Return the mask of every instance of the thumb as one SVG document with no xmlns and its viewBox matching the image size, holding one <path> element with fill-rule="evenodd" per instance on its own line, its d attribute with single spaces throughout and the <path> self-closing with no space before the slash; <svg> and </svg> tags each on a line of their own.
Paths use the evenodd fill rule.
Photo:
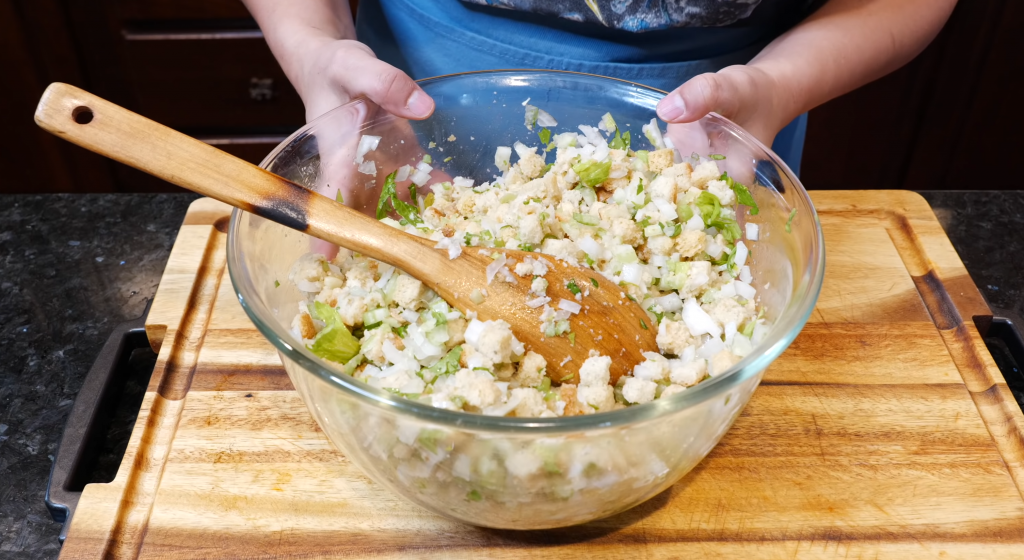
<svg viewBox="0 0 1024 560">
<path fill-rule="evenodd" d="M 696 121 L 713 111 L 720 113 L 727 117 L 734 113 L 737 105 L 737 88 L 733 81 L 720 74 L 712 73 L 705 73 L 692 78 L 673 91 L 660 101 L 657 107 L 657 115 L 663 120 L 670 123 L 684 123 Z"/>
<path fill-rule="evenodd" d="M 364 66 L 354 77 L 353 89 L 365 95 L 390 113 L 403 118 L 420 120 L 431 116 L 435 106 L 433 101 L 410 77 L 400 70 L 373 57 L 369 57 Z"/>
</svg>

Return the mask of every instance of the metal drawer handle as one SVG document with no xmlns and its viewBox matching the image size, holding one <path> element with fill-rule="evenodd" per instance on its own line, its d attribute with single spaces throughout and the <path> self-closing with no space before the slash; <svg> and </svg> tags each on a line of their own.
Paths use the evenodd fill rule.
<svg viewBox="0 0 1024 560">
<path fill-rule="evenodd" d="M 263 78 L 251 77 L 249 87 L 249 95 L 252 100 L 260 102 L 270 101 L 275 96 L 274 87 L 274 82 L 272 78 Z"/>
</svg>

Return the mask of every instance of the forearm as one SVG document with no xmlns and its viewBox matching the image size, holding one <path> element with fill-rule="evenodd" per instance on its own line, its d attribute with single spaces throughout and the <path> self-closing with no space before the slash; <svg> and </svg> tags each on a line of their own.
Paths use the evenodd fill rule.
<svg viewBox="0 0 1024 560">
<path fill-rule="evenodd" d="M 306 54 L 312 42 L 348 39 L 355 40 L 356 34 L 352 19 L 350 6 L 348 0 L 242 0 L 260 27 L 275 57 L 290 80 L 304 99 L 306 94 L 301 89 L 305 81 L 302 76 L 310 59 Z"/>
<path fill-rule="evenodd" d="M 831 0 L 818 11 L 767 46 L 747 65 L 764 71 L 773 81 L 778 95 L 775 101 L 780 127 L 800 114 L 897 69 L 919 54 L 937 34 L 948 18 L 955 4 L 955 0 Z"/>
</svg>

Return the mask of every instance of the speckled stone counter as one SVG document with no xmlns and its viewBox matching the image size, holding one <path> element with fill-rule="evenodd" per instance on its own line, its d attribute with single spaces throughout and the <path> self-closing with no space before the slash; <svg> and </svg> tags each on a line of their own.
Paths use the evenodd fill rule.
<svg viewBox="0 0 1024 560">
<path fill-rule="evenodd" d="M 0 196 L 0 559 L 55 559 L 59 552 L 59 525 L 51 520 L 43 501 L 49 471 L 68 413 L 85 375 L 116 324 L 140 315 L 156 289 L 179 226 L 193 195 L 76 195 Z M 924 192 L 982 293 L 992 305 L 1024 315 L 1024 192 L 973 192 Z"/>
</svg>

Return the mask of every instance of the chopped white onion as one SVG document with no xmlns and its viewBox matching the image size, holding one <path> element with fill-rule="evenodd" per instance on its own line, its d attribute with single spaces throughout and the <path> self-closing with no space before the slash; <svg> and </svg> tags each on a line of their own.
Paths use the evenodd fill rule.
<svg viewBox="0 0 1024 560">
<path fill-rule="evenodd" d="M 474 180 L 469 178 L 459 176 L 452 179 L 452 185 L 456 187 L 471 188 L 474 184 Z"/>
<path fill-rule="evenodd" d="M 604 258 L 604 254 L 605 252 L 603 246 L 589 235 L 586 235 L 577 239 L 576 244 L 578 248 L 582 250 L 592 259 L 596 261 Z"/>
<path fill-rule="evenodd" d="M 719 291 L 718 297 L 719 299 L 726 298 L 731 298 L 735 297 L 737 293 L 733 282 L 728 282 L 721 287 Z"/>
<path fill-rule="evenodd" d="M 737 333 L 737 325 L 734 321 L 730 321 L 724 325 L 724 341 L 726 345 L 731 345 L 734 337 Z"/>
<path fill-rule="evenodd" d="M 507 171 L 510 166 L 512 148 L 507 146 L 498 146 L 495 152 L 494 162 L 496 167 L 501 171 Z"/>
<path fill-rule="evenodd" d="M 745 224 L 746 236 L 748 240 L 753 241 L 757 241 L 759 237 L 759 225 L 757 224 L 749 222 Z"/>
<path fill-rule="evenodd" d="M 364 157 L 367 152 L 375 150 L 378 146 L 381 139 L 381 136 L 362 135 L 358 144 L 355 160 L 355 163 L 359 164 L 364 161 Z"/>
<path fill-rule="evenodd" d="M 722 330 L 715 320 L 703 310 L 697 302 L 695 298 L 688 298 L 684 303 L 682 311 L 682 317 L 684 322 L 692 335 L 697 336 L 704 334 L 710 334 L 716 338 L 721 336 Z"/>
<path fill-rule="evenodd" d="M 448 252 L 450 261 L 460 256 L 462 252 L 462 248 L 461 237 L 454 236 L 449 238 L 445 237 L 440 240 L 435 246 L 435 248 L 442 249 L 446 249 Z"/>
<path fill-rule="evenodd" d="M 559 303 L 559 309 L 562 310 L 567 311 L 573 314 L 578 314 L 582 308 L 580 304 L 576 302 L 564 299 L 561 299 Z"/>
<path fill-rule="evenodd" d="M 543 306 L 551 301 L 550 297 L 543 296 L 527 301 L 526 305 L 531 308 L 537 308 Z"/>
<path fill-rule="evenodd" d="M 621 274 L 621 281 L 637 286 L 643 286 L 643 276 L 644 266 L 638 263 L 630 263 L 623 266 Z"/>
<path fill-rule="evenodd" d="M 662 307 L 663 311 L 668 312 L 675 312 L 681 310 L 683 307 L 683 302 L 680 296 L 675 292 L 671 292 L 666 295 L 653 300 L 656 304 Z"/>
<path fill-rule="evenodd" d="M 749 250 L 746 246 L 742 241 L 737 241 L 735 248 L 735 253 L 733 261 L 735 265 L 739 267 L 743 267 L 747 258 L 749 254 Z"/>
<path fill-rule="evenodd" d="M 467 342 L 475 347 L 480 342 L 480 338 L 485 328 L 485 323 L 473 318 L 467 326 L 464 337 Z"/>
<path fill-rule="evenodd" d="M 364 174 L 376 176 L 377 171 L 375 163 L 373 160 L 366 160 L 359 164 L 357 168 L 359 172 Z"/>
<path fill-rule="evenodd" d="M 552 127 L 558 125 L 557 121 L 548 113 L 542 109 L 538 109 L 538 113 L 536 122 L 538 126 L 547 127 Z"/>
<path fill-rule="evenodd" d="M 519 393 L 513 393 L 505 403 L 492 405 L 481 410 L 484 415 L 493 416 L 504 416 L 516 408 L 522 399 L 522 395 Z M 500 385 L 500 383 L 495 383 L 495 385 Z"/>
<path fill-rule="evenodd" d="M 685 229 L 689 231 L 702 231 L 705 229 L 705 225 L 701 216 L 699 213 L 694 213 L 694 215 L 687 221 L 685 225 Z"/>
<path fill-rule="evenodd" d="M 724 343 L 719 338 L 711 337 L 696 351 L 696 357 L 711 361 L 714 356 L 726 348 Z"/>
<path fill-rule="evenodd" d="M 497 273 L 506 263 L 506 257 L 503 253 L 499 257 L 489 264 L 486 268 L 486 273 L 487 283 L 490 284 Z"/>
<path fill-rule="evenodd" d="M 536 148 L 532 148 L 528 147 L 524 144 L 522 142 L 516 141 L 513 146 L 513 148 L 520 160 L 524 159 L 529 156 L 536 154 Z"/>
<path fill-rule="evenodd" d="M 740 281 L 735 281 L 735 290 L 737 295 L 747 300 L 753 300 L 756 294 L 756 289 L 746 282 Z"/>
<path fill-rule="evenodd" d="M 434 168 L 430 165 L 422 161 L 416 164 L 416 169 L 424 172 L 429 174 Z"/>
<path fill-rule="evenodd" d="M 678 216 L 675 204 L 660 198 L 656 198 L 651 200 L 658 209 L 658 210 L 661 215 L 661 220 L 666 221 L 670 221 L 675 220 Z"/>
<path fill-rule="evenodd" d="M 430 180 L 430 176 L 429 172 L 425 172 L 422 170 L 418 169 L 414 172 L 413 172 L 410 178 L 412 183 L 419 185 L 424 185 Z"/>
<path fill-rule="evenodd" d="M 705 252 L 714 259 L 719 259 L 724 251 L 724 247 L 716 242 L 712 236 L 708 236 L 705 247 Z"/>
<path fill-rule="evenodd" d="M 650 122 L 642 126 L 642 131 L 655 149 L 664 149 L 666 146 L 656 118 L 652 118 Z"/>
<path fill-rule="evenodd" d="M 395 178 L 396 182 L 400 182 L 404 181 L 408 179 L 409 175 L 413 168 L 409 165 L 405 165 L 398 169 Z"/>
<path fill-rule="evenodd" d="M 744 282 L 748 284 L 752 283 L 753 279 L 749 266 L 740 267 L 739 277 L 740 281 Z"/>
</svg>

